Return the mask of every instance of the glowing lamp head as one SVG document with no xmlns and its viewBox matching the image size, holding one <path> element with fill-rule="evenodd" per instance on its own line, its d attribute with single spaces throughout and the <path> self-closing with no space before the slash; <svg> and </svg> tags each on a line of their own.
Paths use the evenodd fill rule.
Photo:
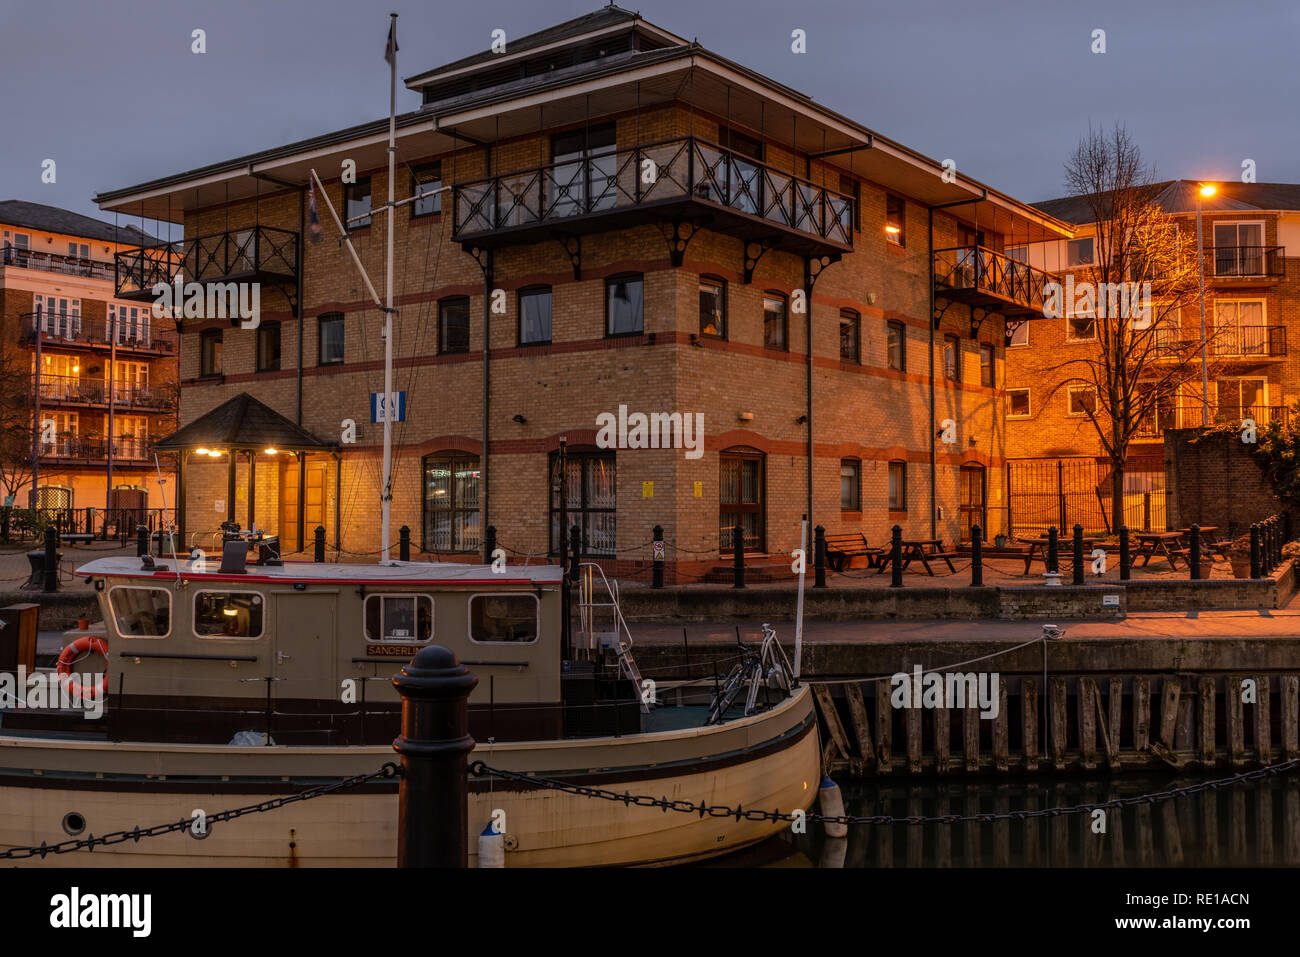
<svg viewBox="0 0 1300 957">
<path fill-rule="evenodd" d="M 264 449 L 264 454 L 270 455 L 274 455 L 278 454 L 278 449 L 267 447 L 269 448 Z"/>
<path fill-rule="evenodd" d="M 1218 190 L 1213 184 L 1201 184 L 1199 191 L 1201 196 L 1207 198 L 1214 196 Z"/>
<path fill-rule="evenodd" d="M 215 450 L 211 450 L 207 453 L 210 457 L 217 458 L 221 457 L 222 453 L 221 450 L 217 450 L 213 449 Z"/>
<path fill-rule="evenodd" d="M 205 448 L 198 448 L 194 451 L 199 455 L 209 455 L 210 451 Z"/>
<path fill-rule="evenodd" d="M 900 227 L 891 224 L 885 227 L 885 231 L 890 234 L 896 235 L 900 233 L 901 231 Z"/>
</svg>

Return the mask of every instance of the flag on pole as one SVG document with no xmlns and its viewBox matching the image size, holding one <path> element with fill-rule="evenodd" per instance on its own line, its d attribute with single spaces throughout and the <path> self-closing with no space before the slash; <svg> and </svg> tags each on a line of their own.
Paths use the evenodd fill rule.
<svg viewBox="0 0 1300 957">
<path fill-rule="evenodd" d="M 387 41 L 384 58 L 390 65 L 394 64 L 395 53 L 399 50 L 395 35 L 395 19 L 390 19 L 390 29 L 388 33 Z"/>
<path fill-rule="evenodd" d="M 322 235 L 313 183 L 309 185 L 308 202 L 309 224 L 309 234 L 311 242 L 321 242 Z"/>
</svg>

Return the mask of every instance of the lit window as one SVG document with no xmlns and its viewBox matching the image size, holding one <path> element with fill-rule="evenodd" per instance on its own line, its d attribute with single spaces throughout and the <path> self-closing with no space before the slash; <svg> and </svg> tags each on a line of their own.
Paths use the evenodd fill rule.
<svg viewBox="0 0 1300 957">
<path fill-rule="evenodd" d="M 195 595 L 194 614 L 194 634 L 199 637 L 218 638 L 259 638 L 263 633 L 264 604 L 262 595 L 256 593 L 228 592 L 200 592 Z"/>
<path fill-rule="evenodd" d="M 901 198 L 891 195 L 886 196 L 886 213 L 885 232 L 887 240 L 900 246 L 905 246 L 905 203 Z"/>
<path fill-rule="evenodd" d="M 425 643 L 432 638 L 432 598 L 420 595 L 368 595 L 365 601 L 365 628 L 367 641 L 385 642 Z"/>
<path fill-rule="evenodd" d="M 764 296 L 763 302 L 764 316 L 764 348 L 775 349 L 783 350 L 787 349 L 787 305 L 785 297 L 776 293 L 769 293 Z"/>
<path fill-rule="evenodd" d="M 726 334 L 725 299 L 726 286 L 724 281 L 710 277 L 701 277 L 699 281 L 699 331 L 701 335 L 724 338 Z"/>
<path fill-rule="evenodd" d="M 840 466 L 841 488 L 841 511 L 861 511 L 860 490 L 860 480 L 861 462 L 856 459 L 843 459 Z"/>
</svg>

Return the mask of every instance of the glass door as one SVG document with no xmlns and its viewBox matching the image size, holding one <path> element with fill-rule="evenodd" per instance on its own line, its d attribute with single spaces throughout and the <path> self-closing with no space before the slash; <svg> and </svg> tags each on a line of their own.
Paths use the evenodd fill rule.
<svg viewBox="0 0 1300 957">
<path fill-rule="evenodd" d="M 734 553 L 733 530 L 740 526 L 744 536 L 744 552 L 760 552 L 765 550 L 763 495 L 764 477 L 762 453 L 722 453 L 720 457 L 720 514 L 719 541 L 720 551 Z"/>
</svg>

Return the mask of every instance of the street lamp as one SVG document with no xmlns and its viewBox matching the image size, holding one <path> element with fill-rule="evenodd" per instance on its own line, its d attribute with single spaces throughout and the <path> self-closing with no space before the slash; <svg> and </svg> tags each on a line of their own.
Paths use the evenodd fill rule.
<svg viewBox="0 0 1300 957">
<path fill-rule="evenodd" d="M 1200 321 L 1202 379 L 1203 389 L 1202 399 L 1203 405 L 1203 428 L 1208 427 L 1209 421 L 1208 388 L 1208 345 L 1206 331 L 1202 217 L 1203 199 L 1216 195 L 1216 188 L 1213 184 L 1198 184 L 1196 226 Z"/>
</svg>

